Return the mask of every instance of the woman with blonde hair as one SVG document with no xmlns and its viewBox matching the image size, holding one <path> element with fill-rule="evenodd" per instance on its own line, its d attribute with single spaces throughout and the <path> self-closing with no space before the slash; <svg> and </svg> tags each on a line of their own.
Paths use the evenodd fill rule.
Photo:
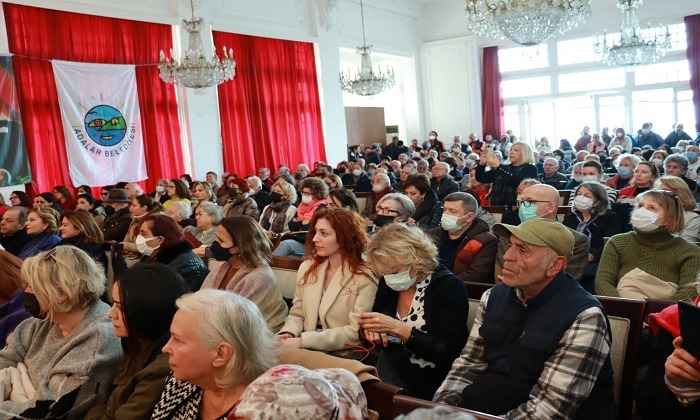
<svg viewBox="0 0 700 420">
<path fill-rule="evenodd" d="M 317 211 L 311 221 L 306 239 L 306 259 L 299 268 L 293 305 L 285 324 L 279 333 L 285 345 L 328 352 L 346 350 L 359 343 L 359 328 L 357 314 L 371 310 L 377 288 L 376 282 L 370 270 L 363 261 L 362 255 L 368 240 L 365 222 L 357 213 L 344 209 L 325 208 Z"/>
<path fill-rule="evenodd" d="M 25 229 L 30 238 L 29 242 L 27 242 L 17 256 L 22 259 L 35 255 L 39 253 L 53 248 L 61 242 L 61 238 L 57 234 L 60 215 L 57 211 L 50 207 L 36 207 L 29 211 Z"/>
<path fill-rule="evenodd" d="M 59 231 L 62 240 L 61 245 L 71 245 L 81 249 L 89 255 L 106 270 L 107 268 L 107 258 L 103 248 L 104 238 L 101 230 L 90 213 L 80 210 L 76 211 L 65 211 Z"/>
<path fill-rule="evenodd" d="M 289 231 L 289 222 L 294 218 L 297 209 L 294 205 L 297 199 L 297 192 L 293 185 L 289 183 L 282 178 L 278 178 L 271 188 L 271 203 L 263 209 L 259 222 L 262 227 L 265 231 L 269 232 L 270 236 L 279 235 Z"/>
<path fill-rule="evenodd" d="M 70 414 L 72 418 L 80 418 L 89 407 L 90 402 L 102 399 L 117 370 L 122 354 L 121 346 L 107 317 L 109 306 L 99 299 L 104 292 L 106 279 L 103 271 L 86 252 L 71 246 L 60 246 L 25 260 L 22 267 L 22 277 L 26 284 L 23 300 L 24 306 L 33 317 L 21 323 L 7 339 L 7 345 L 0 352 L 0 367 L 6 375 L 22 379 L 11 383 L 11 390 L 4 390 L 15 398 L 0 402 L 0 411 L 19 414 L 25 410 L 35 406 L 38 401 L 57 401 L 63 396 L 76 390 L 77 394 Z"/>
<path fill-rule="evenodd" d="M 655 188 L 673 192 L 677 195 L 681 202 L 684 210 L 684 225 L 678 236 L 695 245 L 700 245 L 700 215 L 695 210 L 697 205 L 695 199 L 685 180 L 679 177 L 666 175 L 660 178 L 655 183 Z"/>
<path fill-rule="evenodd" d="M 438 263 L 438 251 L 433 241 L 420 228 L 394 223 L 383 228 L 374 235 L 367 249 L 367 259 L 376 274 L 382 276 L 372 311 L 360 314 L 360 323 L 364 338 L 377 346 L 379 353 L 377 366 L 380 377 L 383 381 L 402 387 L 411 395 L 430 400 L 449 371 L 453 361 L 460 353 L 466 341 L 468 332 L 465 327 L 469 310 L 467 293 L 462 282 L 447 269 Z"/>
</svg>

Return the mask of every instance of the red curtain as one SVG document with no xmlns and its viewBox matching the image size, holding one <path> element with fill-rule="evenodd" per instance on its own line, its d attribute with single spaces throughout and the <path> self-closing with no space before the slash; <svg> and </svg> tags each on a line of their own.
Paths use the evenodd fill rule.
<svg viewBox="0 0 700 420">
<path fill-rule="evenodd" d="M 691 79 L 690 83 L 693 94 L 693 101 L 695 113 L 695 124 L 696 133 L 700 133 L 700 14 L 685 17 L 685 22 L 687 34 L 687 56 L 690 66 Z"/>
<path fill-rule="evenodd" d="M 501 79 L 498 57 L 498 47 L 488 47 L 483 49 L 482 93 L 482 115 L 483 135 L 490 134 L 496 137 L 500 137 L 504 132 L 503 104 L 500 85 Z"/>
<path fill-rule="evenodd" d="M 242 176 L 256 173 L 255 168 L 266 167 L 275 169 L 280 165 L 312 164 L 315 160 L 325 160 L 325 153 L 316 67 L 313 44 L 220 32 L 213 32 L 214 44 L 220 52 L 223 46 L 233 49 L 237 65 L 237 74 L 234 80 L 218 86 L 218 91 L 223 147 L 224 167 L 227 172 L 236 173 Z"/>
<path fill-rule="evenodd" d="M 160 49 L 169 50 L 172 46 L 171 27 L 166 25 L 103 17 L 3 3 L 10 50 L 15 55 L 14 63 L 28 152 L 34 180 L 32 186 L 35 191 L 46 191 L 59 184 L 71 185 L 68 170 L 68 162 L 57 94 L 50 59 L 111 64 L 135 64 L 146 161 L 149 177 L 145 187 L 153 189 L 158 179 L 177 177 L 184 171 L 175 88 L 164 83 L 159 79 L 157 66 L 139 66 L 157 63 Z"/>
</svg>

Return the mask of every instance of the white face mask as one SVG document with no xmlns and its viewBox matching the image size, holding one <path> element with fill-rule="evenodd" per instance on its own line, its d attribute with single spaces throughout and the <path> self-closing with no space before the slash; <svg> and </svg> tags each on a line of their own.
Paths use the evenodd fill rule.
<svg viewBox="0 0 700 420">
<path fill-rule="evenodd" d="M 594 175 L 581 175 L 580 178 L 581 182 L 595 182 L 599 181 L 598 177 Z"/>
<path fill-rule="evenodd" d="M 152 255 L 160 246 L 152 247 L 148 245 L 147 241 L 152 238 L 147 239 L 141 235 L 138 235 L 135 241 L 135 244 L 139 253 L 143 255 L 148 256 Z"/>
<path fill-rule="evenodd" d="M 429 140 L 435 140 L 436 138 L 436 136 L 434 135 L 430 135 L 429 138 Z"/>
<path fill-rule="evenodd" d="M 574 202 L 573 203 L 575 208 L 580 211 L 587 211 L 593 208 L 594 200 L 588 197 L 581 195 L 579 195 L 574 198 Z"/>
<path fill-rule="evenodd" d="M 305 204 L 310 204 L 313 200 L 313 196 L 308 194 L 302 194 L 302 197 L 301 202 Z"/>
<path fill-rule="evenodd" d="M 363 173 L 362 172 L 360 169 L 354 169 L 352 172 L 353 175 L 355 176 L 359 176 Z"/>
<path fill-rule="evenodd" d="M 394 274 L 388 274 L 384 275 L 384 279 L 388 287 L 397 292 L 403 291 L 407 290 L 415 284 L 415 281 L 411 278 L 409 269 L 406 271 Z"/>
<path fill-rule="evenodd" d="M 441 227 L 446 231 L 452 231 L 457 230 L 462 227 L 458 222 L 459 217 L 452 215 L 447 214 L 443 214 L 441 220 Z"/>
<path fill-rule="evenodd" d="M 377 193 L 384 191 L 385 188 L 383 184 L 374 184 L 373 183 L 372 190 Z"/>
<path fill-rule="evenodd" d="M 634 209 L 631 213 L 630 222 L 633 228 L 641 232 L 651 232 L 658 229 L 659 227 L 657 223 L 658 215 L 652 211 L 648 210 L 649 209 L 639 207 Z"/>
<path fill-rule="evenodd" d="M 156 192 L 160 193 L 164 193 L 166 189 L 165 188 L 165 187 L 161 185 L 157 185 L 156 188 Z"/>
</svg>

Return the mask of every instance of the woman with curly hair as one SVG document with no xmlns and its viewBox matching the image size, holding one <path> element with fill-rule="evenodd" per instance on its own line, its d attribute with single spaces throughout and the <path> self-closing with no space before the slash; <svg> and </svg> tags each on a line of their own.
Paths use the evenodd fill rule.
<svg viewBox="0 0 700 420">
<path fill-rule="evenodd" d="M 345 350 L 359 343 L 359 326 L 356 314 L 369 311 L 372 307 L 377 289 L 376 279 L 361 258 L 368 240 L 365 222 L 357 213 L 345 209 L 325 208 L 316 212 L 310 224 L 310 229 L 306 238 L 306 259 L 299 268 L 293 305 L 285 324 L 279 333 L 285 345 L 295 347 L 329 352 Z"/>
</svg>

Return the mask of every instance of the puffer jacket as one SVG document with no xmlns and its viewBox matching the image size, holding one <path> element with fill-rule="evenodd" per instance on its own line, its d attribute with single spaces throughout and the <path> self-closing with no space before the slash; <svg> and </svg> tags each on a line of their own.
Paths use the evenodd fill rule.
<svg viewBox="0 0 700 420">
<path fill-rule="evenodd" d="M 204 263 L 201 258 L 194 253 L 190 244 L 185 241 L 181 241 L 171 246 L 164 248 L 160 248 L 153 257 L 149 258 L 150 262 L 157 262 L 167 265 L 181 275 L 192 291 L 198 291 L 203 281 L 209 272 L 208 268 Z"/>
</svg>

